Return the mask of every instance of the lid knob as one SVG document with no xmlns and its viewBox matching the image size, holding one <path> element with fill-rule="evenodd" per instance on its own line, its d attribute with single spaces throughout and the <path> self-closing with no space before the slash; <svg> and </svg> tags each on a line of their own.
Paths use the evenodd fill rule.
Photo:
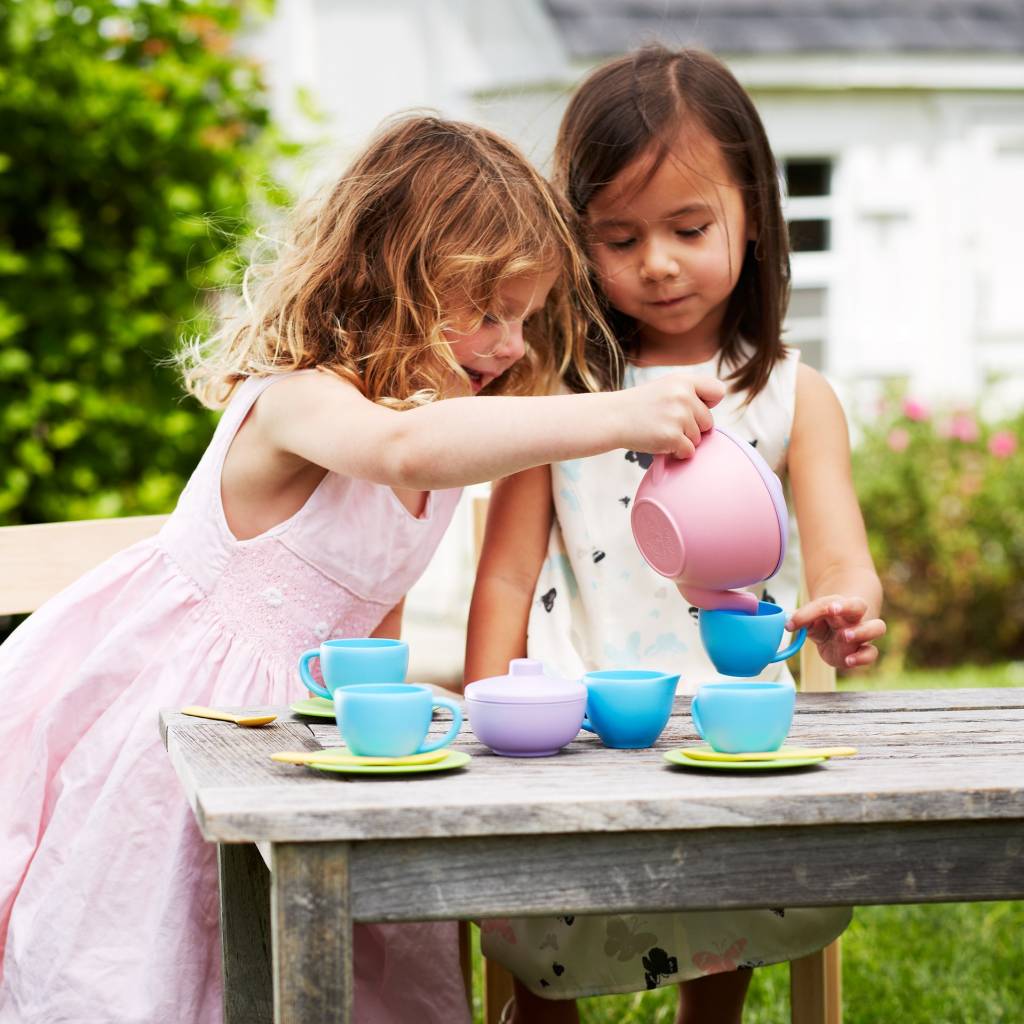
<svg viewBox="0 0 1024 1024">
<path fill-rule="evenodd" d="M 536 659 L 524 658 L 512 659 L 509 664 L 509 675 L 514 676 L 534 676 L 543 674 L 543 667 L 542 662 Z"/>
</svg>

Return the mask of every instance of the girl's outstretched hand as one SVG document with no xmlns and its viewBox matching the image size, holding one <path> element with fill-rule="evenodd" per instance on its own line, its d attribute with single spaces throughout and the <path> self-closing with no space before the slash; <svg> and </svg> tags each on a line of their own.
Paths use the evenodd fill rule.
<svg viewBox="0 0 1024 1024">
<path fill-rule="evenodd" d="M 692 456 L 703 435 L 713 427 L 713 419 L 710 409 L 720 401 L 725 393 L 725 384 L 714 378 L 677 372 L 614 394 L 625 407 L 625 442 L 622 447 L 652 454 L 668 453 L 682 459 Z"/>
<path fill-rule="evenodd" d="M 863 667 L 871 664 L 878 658 L 878 651 L 873 642 L 885 634 L 887 628 L 881 618 L 864 619 L 869 606 L 862 598 L 837 595 L 827 595 L 810 601 L 795 611 L 785 627 L 791 632 L 806 626 L 809 638 L 817 645 L 822 658 L 828 664 L 837 668 Z"/>
</svg>

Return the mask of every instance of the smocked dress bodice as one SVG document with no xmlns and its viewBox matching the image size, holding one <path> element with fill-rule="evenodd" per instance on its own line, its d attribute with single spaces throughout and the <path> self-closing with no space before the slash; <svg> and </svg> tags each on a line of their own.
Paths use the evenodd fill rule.
<svg viewBox="0 0 1024 1024">
<path fill-rule="evenodd" d="M 367 636 L 403 597 L 425 569 L 451 519 L 460 496 L 460 489 L 429 492 L 422 516 L 412 516 L 390 487 L 328 472 L 300 510 L 281 523 L 252 539 L 236 540 L 226 521 L 221 496 L 221 471 L 231 443 L 259 395 L 281 377 L 250 378 L 240 386 L 221 419 L 211 443 L 156 542 L 205 595 L 209 614 L 267 658 L 293 664 L 299 653 L 330 637 Z"/>
</svg>

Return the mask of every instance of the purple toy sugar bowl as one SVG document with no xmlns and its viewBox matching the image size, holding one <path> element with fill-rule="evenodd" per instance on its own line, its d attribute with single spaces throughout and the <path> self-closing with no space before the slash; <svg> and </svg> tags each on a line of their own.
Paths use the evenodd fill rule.
<svg viewBox="0 0 1024 1024">
<path fill-rule="evenodd" d="M 586 709 L 587 689 L 582 683 L 544 675 L 541 662 L 531 659 L 515 659 L 510 662 L 508 675 L 488 678 L 473 682 L 465 687 L 465 706 L 472 730 L 479 740 L 497 754 L 512 757 L 535 757 L 555 754 L 579 733 Z"/>
</svg>

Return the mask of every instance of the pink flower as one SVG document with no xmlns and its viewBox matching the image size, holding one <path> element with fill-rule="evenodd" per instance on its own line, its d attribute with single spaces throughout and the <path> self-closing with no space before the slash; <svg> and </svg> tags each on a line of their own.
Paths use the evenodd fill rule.
<svg viewBox="0 0 1024 1024">
<path fill-rule="evenodd" d="M 930 415 L 930 411 L 927 405 L 921 400 L 908 397 L 903 400 L 902 409 L 904 416 L 910 420 L 919 422 L 927 420 Z"/>
<path fill-rule="evenodd" d="M 910 441 L 910 436 L 907 430 L 900 428 L 895 428 L 888 434 L 887 443 L 891 450 L 898 453 L 906 450 Z"/>
<path fill-rule="evenodd" d="M 988 444 L 988 448 L 991 454 L 998 458 L 1008 458 L 1016 452 L 1018 445 L 1016 436 L 1012 433 L 1008 431 L 999 431 L 992 435 Z"/>
<path fill-rule="evenodd" d="M 952 418 L 949 425 L 949 436 L 966 443 L 971 443 L 978 439 L 980 433 L 977 421 L 968 413 L 957 413 Z"/>
</svg>

